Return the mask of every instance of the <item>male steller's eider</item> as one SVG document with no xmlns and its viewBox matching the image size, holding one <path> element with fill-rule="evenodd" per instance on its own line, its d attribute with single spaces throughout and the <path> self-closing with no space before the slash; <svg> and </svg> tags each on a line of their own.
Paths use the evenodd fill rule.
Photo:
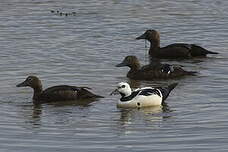
<svg viewBox="0 0 228 152">
<path fill-rule="evenodd" d="M 111 94 L 111 95 L 114 94 L 119 93 L 121 96 L 120 100 L 117 103 L 117 107 L 122 108 L 132 108 L 143 107 L 156 106 L 160 106 L 164 104 L 164 102 L 167 98 L 172 90 L 176 87 L 178 83 L 174 83 L 170 85 L 167 87 L 156 87 L 158 88 L 149 87 L 139 88 L 133 91 L 132 90 L 128 83 L 122 82 L 117 85 L 117 89 L 114 90 Z"/>
</svg>

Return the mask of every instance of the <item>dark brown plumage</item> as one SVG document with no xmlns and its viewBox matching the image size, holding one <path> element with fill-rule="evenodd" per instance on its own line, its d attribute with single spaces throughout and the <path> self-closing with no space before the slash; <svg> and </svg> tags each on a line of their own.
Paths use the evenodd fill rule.
<svg viewBox="0 0 228 152">
<path fill-rule="evenodd" d="M 186 71 L 180 67 L 173 66 L 168 64 L 162 64 L 158 61 L 155 62 L 145 66 L 141 67 L 139 61 L 136 56 L 128 56 L 119 64 L 115 66 L 118 67 L 128 66 L 130 69 L 131 70 L 127 73 L 127 77 L 132 79 L 139 80 L 145 80 L 164 79 L 169 79 L 176 78 L 189 75 L 195 75 L 196 72 L 192 71 Z"/>
<path fill-rule="evenodd" d="M 34 76 L 28 76 L 25 81 L 17 85 L 17 87 L 24 87 L 28 86 L 32 88 L 33 88 L 34 92 L 33 97 L 33 102 L 36 104 L 52 102 L 65 101 L 77 100 L 88 99 L 96 98 L 100 98 L 103 96 L 96 95 L 87 90 L 87 89 L 91 89 L 87 87 L 80 87 L 64 85 L 60 85 L 51 87 L 44 90 L 43 91 L 41 82 L 38 77 Z"/>
<path fill-rule="evenodd" d="M 216 52 L 212 52 L 205 49 L 197 45 L 193 44 L 179 43 L 175 43 L 161 48 L 160 45 L 160 35 L 158 31 L 154 30 L 147 30 L 145 33 L 135 39 L 144 39 L 148 40 L 151 44 L 150 45 L 149 55 L 153 58 L 170 59 L 184 58 L 201 57 L 206 57 L 207 54 L 219 54 Z"/>
</svg>

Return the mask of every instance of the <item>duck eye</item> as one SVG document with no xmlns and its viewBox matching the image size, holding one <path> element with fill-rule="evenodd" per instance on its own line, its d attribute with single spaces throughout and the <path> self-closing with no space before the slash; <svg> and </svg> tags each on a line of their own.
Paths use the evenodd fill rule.
<svg viewBox="0 0 228 152">
<path fill-rule="evenodd" d="M 125 85 L 122 85 L 121 88 L 125 88 Z"/>
<path fill-rule="evenodd" d="M 28 78 L 27 80 L 31 82 L 32 80 L 32 78 Z"/>
</svg>

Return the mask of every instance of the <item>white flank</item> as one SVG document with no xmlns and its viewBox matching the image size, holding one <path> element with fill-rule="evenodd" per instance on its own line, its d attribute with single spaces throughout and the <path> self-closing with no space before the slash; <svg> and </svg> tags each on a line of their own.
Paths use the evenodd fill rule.
<svg viewBox="0 0 228 152">
<path fill-rule="evenodd" d="M 151 93 L 151 95 L 146 95 L 148 96 L 142 95 L 136 95 L 135 97 L 128 101 L 121 101 L 119 100 L 117 104 L 117 107 L 124 108 L 132 108 L 143 107 L 156 106 L 160 106 L 162 102 L 162 94 L 160 90 L 158 89 L 156 89 L 159 92 L 160 96 L 155 93 Z M 130 87 L 128 83 L 122 82 L 118 84 L 117 88 L 118 92 L 119 92 L 125 95 L 125 97 L 126 97 L 130 96 L 132 92 Z M 153 89 L 155 88 L 149 87 L 145 87 L 143 88 L 139 88 L 134 91 L 137 91 L 147 89 Z"/>
<path fill-rule="evenodd" d="M 117 107 L 124 108 L 130 108 L 143 107 L 156 106 L 160 106 L 162 102 L 162 98 L 159 96 L 155 94 L 153 94 L 149 96 L 139 95 L 137 96 L 131 100 L 123 102 L 119 100 L 117 104 Z"/>
</svg>

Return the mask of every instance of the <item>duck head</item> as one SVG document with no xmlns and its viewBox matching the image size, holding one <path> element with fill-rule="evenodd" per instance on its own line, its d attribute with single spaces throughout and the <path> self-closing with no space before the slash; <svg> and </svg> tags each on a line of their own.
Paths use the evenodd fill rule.
<svg viewBox="0 0 228 152">
<path fill-rule="evenodd" d="M 121 82 L 117 85 L 117 89 L 116 89 L 109 95 L 118 94 L 118 93 L 123 97 L 130 96 L 132 92 L 131 88 L 129 84 L 125 82 Z"/>
<path fill-rule="evenodd" d="M 140 36 L 136 38 L 136 40 L 143 39 L 145 39 L 151 42 L 154 41 L 160 41 L 160 35 L 158 31 L 154 30 L 147 30 L 145 33 Z"/>
<path fill-rule="evenodd" d="M 38 77 L 34 76 L 28 76 L 24 82 L 23 80 L 23 82 L 18 84 L 18 85 L 15 86 L 20 87 L 27 87 L 27 86 L 32 88 L 35 89 L 42 90 L 42 86 L 41 82 Z"/>
<path fill-rule="evenodd" d="M 125 58 L 121 63 L 116 65 L 116 67 L 120 67 L 127 66 L 131 68 L 135 68 L 138 69 L 140 68 L 140 64 L 139 61 L 136 56 L 129 56 L 125 57 Z"/>
</svg>

